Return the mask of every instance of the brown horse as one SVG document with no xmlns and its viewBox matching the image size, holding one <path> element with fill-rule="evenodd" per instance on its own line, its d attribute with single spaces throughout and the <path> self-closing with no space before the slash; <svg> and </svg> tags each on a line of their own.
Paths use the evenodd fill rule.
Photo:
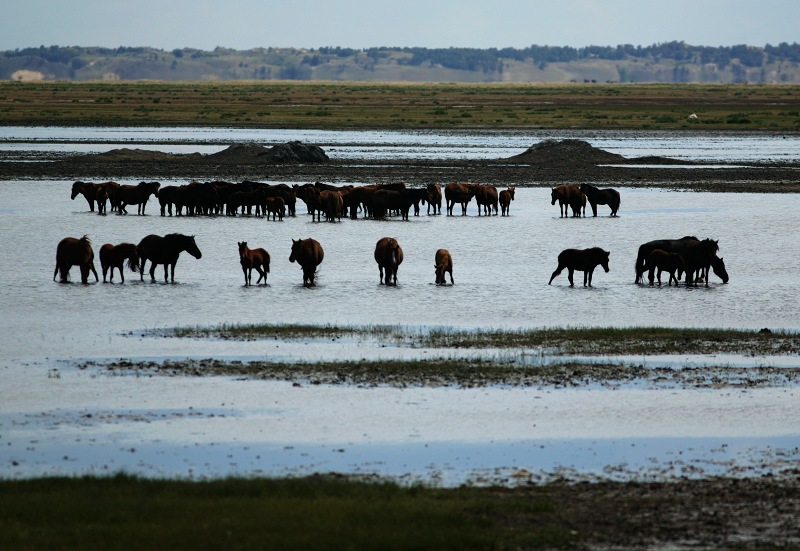
<svg viewBox="0 0 800 551">
<path fill-rule="evenodd" d="M 343 197 L 340 191 L 333 189 L 335 190 L 321 190 L 318 197 L 319 205 L 326 216 L 326 221 L 331 222 L 335 222 L 338 217 L 340 222 L 344 206 Z"/>
<path fill-rule="evenodd" d="M 324 251 L 319 242 L 311 238 L 303 240 L 292 240 L 291 254 L 289 258 L 290 262 L 298 262 L 303 270 L 303 284 L 307 287 L 314 286 L 315 273 L 318 265 L 323 261 L 324 255 Z"/>
<path fill-rule="evenodd" d="M 53 278 L 54 282 L 60 271 L 61 277 L 61 282 L 68 282 L 68 274 L 71 266 L 79 266 L 81 273 L 81 280 L 84 284 L 88 283 L 88 276 L 90 272 L 94 274 L 97 282 L 99 278 L 94 266 L 94 255 L 89 237 L 85 235 L 79 239 L 71 237 L 67 237 L 61 240 L 57 246 L 56 263 Z"/>
<path fill-rule="evenodd" d="M 560 217 L 568 217 L 568 207 L 572 210 L 572 217 L 581 217 L 581 209 L 583 209 L 583 214 L 585 215 L 586 196 L 580 190 L 577 185 L 560 185 L 551 189 L 551 205 L 555 205 L 556 201 L 559 201 L 560 211 Z"/>
<path fill-rule="evenodd" d="M 438 285 L 446 285 L 445 273 L 449 273 L 451 284 L 454 284 L 453 275 L 453 262 L 452 257 L 449 251 L 445 249 L 438 249 L 435 254 L 435 273 L 436 279 L 435 283 Z"/>
<path fill-rule="evenodd" d="M 157 264 L 164 264 L 165 283 L 168 279 L 168 270 L 171 266 L 171 282 L 174 283 L 174 272 L 177 261 L 181 252 L 185 251 L 197 259 L 201 258 L 202 254 L 196 244 L 194 237 L 176 233 L 160 236 L 151 234 L 142 239 L 138 245 L 139 265 L 141 280 L 143 281 L 145 264 L 147 260 L 151 261 L 150 273 L 151 281 L 155 281 L 155 270 Z"/>
<path fill-rule="evenodd" d="M 431 213 L 431 207 L 433 207 L 433 214 L 441 214 L 442 194 L 441 187 L 437 184 L 427 184 L 428 198 L 428 207 L 427 214 L 430 215 Z"/>
<path fill-rule="evenodd" d="M 478 208 L 478 215 L 481 216 L 481 210 L 483 207 L 484 215 L 491 216 L 492 208 L 496 216 L 498 213 L 498 192 L 496 186 L 492 185 L 475 184 L 474 187 L 475 191 L 474 194 Z"/>
<path fill-rule="evenodd" d="M 141 215 L 145 215 L 145 206 L 151 194 L 158 198 L 158 191 L 160 186 L 160 182 L 141 182 L 136 185 L 121 185 L 112 191 L 109 191 L 109 197 L 118 203 L 118 214 L 127 214 L 126 206 L 135 204 L 137 207 L 137 214 Z"/>
<path fill-rule="evenodd" d="M 616 216 L 621 201 L 620 194 L 617 190 L 610 188 L 600 189 L 590 184 L 582 183 L 579 190 L 585 195 L 589 202 L 593 212 L 593 216 L 597 217 L 597 204 L 609 205 L 612 217 Z"/>
<path fill-rule="evenodd" d="M 671 286 L 674 279 L 676 287 L 679 283 L 675 273 L 679 274 L 686 270 L 685 262 L 680 254 L 667 252 L 661 249 L 654 249 L 648 256 L 646 260 L 646 268 L 649 269 L 649 281 L 650 285 L 654 285 L 654 273 L 657 269 L 657 275 L 658 285 L 661 286 L 661 277 L 662 271 L 666 271 L 670 274 L 668 285 Z"/>
<path fill-rule="evenodd" d="M 467 215 L 467 208 L 468 204 L 475 194 L 475 189 L 472 185 L 452 183 L 446 186 L 444 192 L 446 202 L 447 214 L 451 216 L 453 215 L 453 208 L 456 203 L 461 204 L 463 217 Z"/>
<path fill-rule="evenodd" d="M 279 219 L 282 221 L 286 211 L 284 199 L 280 196 L 266 197 L 267 220 L 269 220 L 271 214 L 273 220 Z"/>
<path fill-rule="evenodd" d="M 99 255 L 103 276 L 104 284 L 106 281 L 106 274 L 110 268 L 110 281 L 113 282 L 114 268 L 119 269 L 121 281 L 124 284 L 124 274 L 123 269 L 125 261 L 128 260 L 128 267 L 134 272 L 138 272 L 138 260 L 137 245 L 130 243 L 122 243 L 118 245 L 106 244 L 102 246 L 99 251 Z"/>
<path fill-rule="evenodd" d="M 384 285 L 384 269 L 385 271 L 385 285 L 397 285 L 397 271 L 399 266 L 403 260 L 403 251 L 399 244 L 395 238 L 383 237 L 376 244 L 374 255 L 375 260 L 379 266 L 380 283 Z"/>
<path fill-rule="evenodd" d="M 643 244 L 639 246 L 635 267 L 636 274 L 635 283 L 639 283 L 646 269 L 645 264 L 647 256 L 655 249 L 660 249 L 667 252 L 679 253 L 683 245 L 688 241 L 699 241 L 697 237 L 693 236 L 685 236 L 679 239 L 670 239 L 654 240 Z M 679 272 L 678 278 L 681 277 Z"/>
<path fill-rule="evenodd" d="M 568 278 L 571 286 L 574 286 L 573 275 L 575 270 L 584 271 L 584 286 L 592 287 L 592 278 L 593 272 L 597 265 L 601 265 L 606 272 L 609 272 L 608 262 L 610 253 L 598 247 L 586 249 L 567 249 L 561 252 L 558 256 L 558 267 L 553 273 L 548 284 L 566 268 L 568 268 Z"/>
<path fill-rule="evenodd" d="M 245 286 L 251 285 L 252 270 L 255 268 L 259 275 L 256 285 L 260 283 L 263 277 L 265 286 L 267 283 L 267 275 L 270 270 L 270 255 L 264 248 L 249 249 L 247 242 L 237 242 L 239 253 L 241 266 L 244 274 L 245 282 Z"/>
<path fill-rule="evenodd" d="M 98 211 L 101 215 L 105 210 L 105 203 L 103 203 L 102 212 L 100 202 L 102 198 L 98 198 L 98 194 L 101 190 L 105 191 L 106 200 L 114 188 L 120 186 L 115 182 L 95 183 L 79 181 L 75 181 L 72 186 L 71 197 L 73 201 L 79 194 L 84 196 L 90 208 L 90 211 L 94 212 L 94 206 L 97 201 L 98 205 Z M 112 201 L 112 210 L 115 205 Z"/>
<path fill-rule="evenodd" d="M 515 194 L 515 186 L 511 186 L 504 190 L 499 193 L 499 202 L 502 216 L 508 216 L 510 208 L 510 202 L 514 200 Z"/>
</svg>

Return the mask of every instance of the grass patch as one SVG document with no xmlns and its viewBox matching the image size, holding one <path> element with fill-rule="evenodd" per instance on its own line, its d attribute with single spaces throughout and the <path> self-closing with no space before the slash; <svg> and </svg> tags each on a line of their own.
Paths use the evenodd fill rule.
<svg viewBox="0 0 800 551">
<path fill-rule="evenodd" d="M 229 479 L 201 482 L 150 480 L 124 475 L 111 477 L 51 478 L 23 481 L 0 481 L 0 549 L 206 549 L 210 548 L 275 549 L 463 549 L 564 547 L 573 539 L 565 522 L 553 517 L 553 503 L 529 493 L 499 497 L 493 491 L 467 488 L 449 490 L 400 486 L 386 482 L 361 482 L 323 476 L 282 480 L 256 479 Z"/>
<path fill-rule="evenodd" d="M 225 325 L 209 328 L 178 328 L 167 331 L 165 335 L 179 337 L 237 339 L 242 340 L 275 339 L 279 340 L 352 338 L 427 348 L 490 349 L 536 349 L 545 351 L 549 355 L 650 355 L 673 354 L 713 354 L 717 353 L 763 355 L 800 354 L 800 334 L 787 332 L 705 328 L 680 328 L 646 327 L 617 328 L 613 327 L 500 330 L 485 329 L 465 330 L 447 327 L 419 328 L 384 325 L 362 326 L 270 325 L 254 324 L 250 325 Z"/>
</svg>

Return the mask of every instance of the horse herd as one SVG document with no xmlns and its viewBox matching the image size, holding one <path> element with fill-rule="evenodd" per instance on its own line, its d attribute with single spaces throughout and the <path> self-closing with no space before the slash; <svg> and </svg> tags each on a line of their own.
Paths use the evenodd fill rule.
<svg viewBox="0 0 800 551">
<path fill-rule="evenodd" d="M 419 188 L 407 187 L 403 182 L 357 186 L 335 186 L 319 182 L 301 185 L 274 184 L 252 181 L 236 183 L 222 181 L 194 182 L 184 185 L 161 186 L 159 182 L 141 182 L 135 185 L 122 185 L 115 182 L 96 183 L 77 181 L 72 186 L 71 199 L 83 194 L 92 212 L 97 208 L 98 214 L 108 214 L 108 205 L 119 214 L 127 214 L 127 206 L 137 204 L 137 213 L 143 215 L 150 196 L 158 198 L 161 216 L 184 216 L 246 215 L 264 216 L 273 220 L 282 220 L 285 215 L 296 217 L 296 203 L 298 198 L 306 204 L 308 212 L 319 222 L 324 214 L 326 220 L 332 222 L 343 217 L 358 218 L 360 212 L 366 217 L 381 219 L 394 212 L 407 221 L 413 206 L 415 217 L 420 214 L 420 204 L 428 205 L 427 214 L 440 214 L 444 198 L 447 214 L 452 215 L 455 204 L 461 204 L 462 215 L 466 215 L 467 205 L 474 198 L 478 206 L 478 214 L 507 216 L 515 194 L 515 186 L 499 191 L 494 185 L 448 183 L 443 189 L 438 183 Z"/>
<path fill-rule="evenodd" d="M 381 219 L 394 212 L 407 221 L 411 207 L 418 216 L 420 203 L 428 205 L 428 214 L 440 214 L 444 198 L 448 215 L 453 215 L 454 205 L 460 204 L 464 216 L 473 197 L 478 205 L 478 215 L 498 215 L 498 205 L 506 217 L 516 193 L 513 185 L 499 192 L 495 186 L 478 184 L 447 184 L 443 190 L 437 183 L 421 188 L 408 188 L 402 183 L 355 186 L 332 186 L 320 183 L 290 186 L 247 181 L 237 184 L 225 182 L 193 182 L 186 185 L 161 187 L 158 182 L 141 182 L 136 185 L 121 185 L 114 182 L 94 183 L 77 181 L 72 185 L 72 199 L 83 194 L 93 212 L 95 204 L 99 213 L 105 215 L 107 202 L 120 214 L 127 213 L 126 206 L 136 204 L 138 213 L 143 214 L 150 195 L 159 198 L 162 216 L 184 215 L 253 214 L 282 220 L 284 215 L 296 216 L 296 199 L 303 201 L 313 220 L 321 221 L 323 213 L 331 223 L 345 215 L 356 219 L 360 210 L 367 217 Z M 723 259 L 717 256 L 719 242 L 688 236 L 680 239 L 651 241 L 640 246 L 636 262 L 636 283 L 640 283 L 646 271 L 651 286 L 657 280 L 660 287 L 662 272 L 668 272 L 670 287 L 686 274 L 686 286 L 693 286 L 704 280 L 707 287 L 710 269 L 727 284 L 728 276 Z M 111 282 L 117 268 L 124 283 L 123 267 L 125 262 L 143 280 L 146 261 L 151 260 L 150 275 L 154 282 L 156 265 L 163 264 L 165 281 L 174 281 L 174 269 L 180 252 L 186 251 L 196 258 L 202 257 L 192 235 L 170 234 L 165 236 L 149 235 L 139 243 L 105 244 L 99 249 L 104 282 L 109 271 Z M 551 205 L 559 204 L 560 216 L 584 217 L 587 200 L 596 216 L 598 205 L 608 205 L 615 217 L 621 203 L 619 191 L 612 189 L 601 189 L 586 183 L 579 185 L 560 185 L 551 189 Z M 587 249 L 567 249 L 558 254 L 558 266 L 551 276 L 548 285 L 566 268 L 571 287 L 575 270 L 584 272 L 584 286 L 591 287 L 594 269 L 600 265 L 608 273 L 609 252 L 596 247 Z M 58 245 L 54 281 L 59 272 L 65 282 L 71 265 L 80 266 L 82 282 L 86 283 L 90 272 L 100 281 L 93 264 L 94 257 L 88 237 L 66 238 Z M 317 268 L 324 258 L 322 246 L 313 239 L 292 241 L 290 262 L 298 262 L 302 269 L 304 285 L 313 287 Z M 396 239 L 386 237 L 377 243 L 374 257 L 379 266 L 380 284 L 397 285 L 397 269 L 403 259 L 403 252 Z M 249 249 L 247 242 L 239 242 L 239 255 L 246 285 L 250 285 L 253 269 L 259 274 L 256 284 L 266 284 L 270 261 L 270 254 L 263 248 Z M 453 260 L 448 250 L 440 249 L 435 254 L 436 284 L 443 285 L 447 273 L 453 285 Z"/>
</svg>

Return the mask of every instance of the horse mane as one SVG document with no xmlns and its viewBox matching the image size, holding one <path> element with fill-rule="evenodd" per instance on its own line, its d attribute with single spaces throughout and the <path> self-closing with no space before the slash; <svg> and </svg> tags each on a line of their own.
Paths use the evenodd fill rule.
<svg viewBox="0 0 800 551">
<path fill-rule="evenodd" d="M 84 235 L 79 241 L 86 244 L 91 244 L 91 241 L 88 235 Z"/>
</svg>

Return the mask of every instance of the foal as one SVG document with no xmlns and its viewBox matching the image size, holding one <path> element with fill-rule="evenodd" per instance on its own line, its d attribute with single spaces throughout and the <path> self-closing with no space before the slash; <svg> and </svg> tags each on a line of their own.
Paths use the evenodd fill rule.
<svg viewBox="0 0 800 551">
<path fill-rule="evenodd" d="M 267 274 L 269 273 L 270 257 L 269 253 L 264 248 L 249 249 L 246 242 L 237 242 L 239 250 L 240 262 L 244 274 L 245 282 L 245 286 L 251 285 L 252 270 L 255 268 L 259 275 L 256 285 L 258 285 L 263 277 L 265 286 L 267 283 Z"/>
</svg>

